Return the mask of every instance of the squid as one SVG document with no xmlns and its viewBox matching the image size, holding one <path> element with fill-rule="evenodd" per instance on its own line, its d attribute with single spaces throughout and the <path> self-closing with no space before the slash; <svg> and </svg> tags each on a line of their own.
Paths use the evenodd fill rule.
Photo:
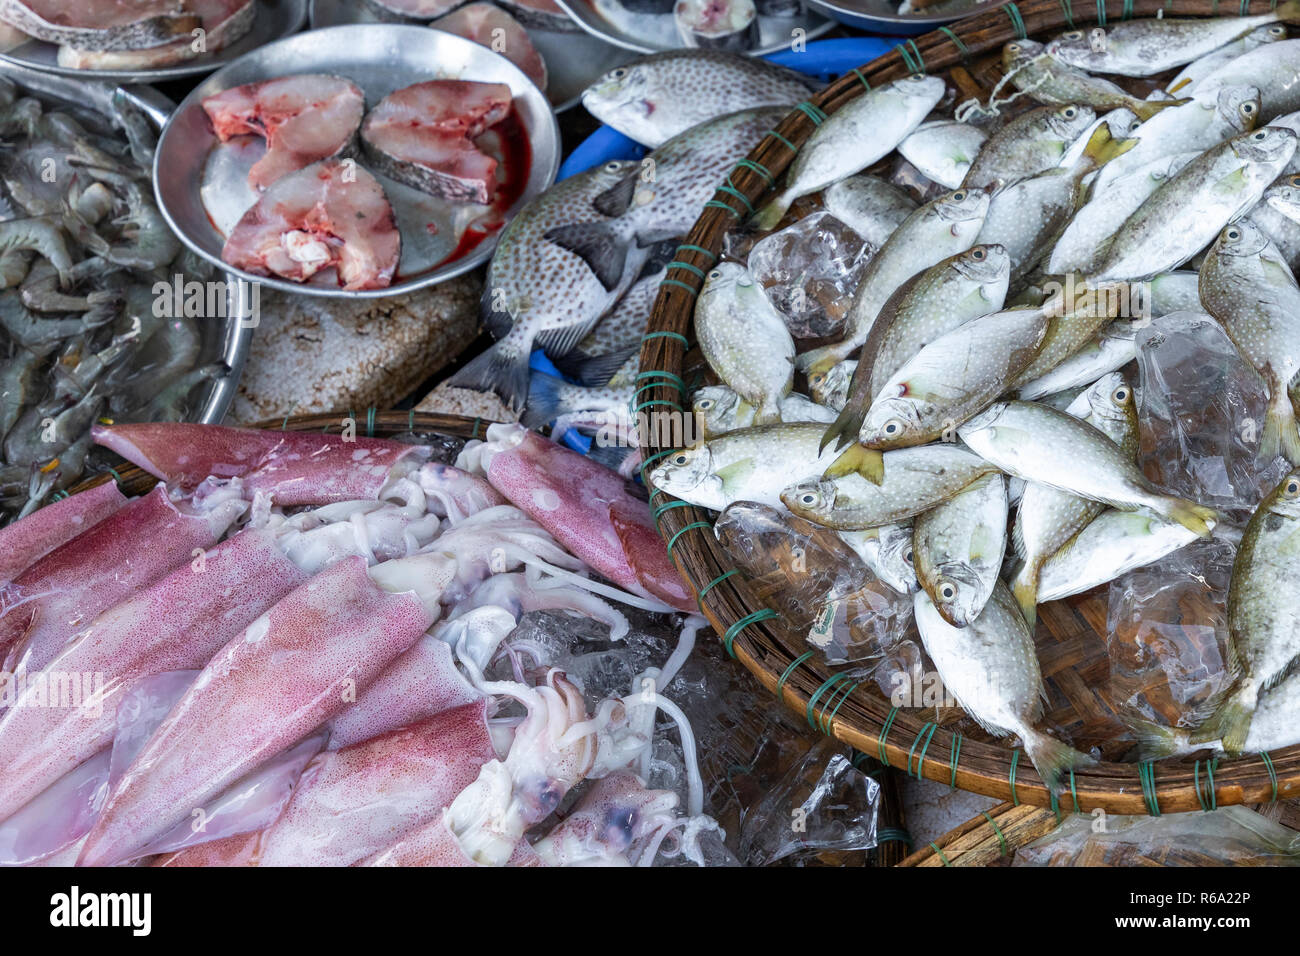
<svg viewBox="0 0 1300 956">
<path fill-rule="evenodd" d="M 247 507 L 237 483 L 216 482 L 205 497 L 174 500 L 163 486 L 126 503 L 105 518 L 37 560 L 0 589 L 0 650 L 6 654 L 3 669 L 12 674 L 24 669 L 30 672 L 42 669 L 87 621 L 191 559 L 193 551 L 211 548 Z"/>
<path fill-rule="evenodd" d="M 454 526 L 470 516 L 488 508 L 506 504 L 506 499 L 482 478 L 446 464 L 431 462 L 423 465 L 411 478 L 427 496 L 437 502 L 444 517 Z"/>
<path fill-rule="evenodd" d="M 679 801 L 677 795 L 669 791 L 647 789 L 641 778 L 629 771 L 619 771 L 594 782 L 567 816 L 530 848 L 544 866 L 606 866 L 651 865 L 664 838 L 680 825 L 677 809 Z"/>
<path fill-rule="evenodd" d="M 127 501 L 114 482 L 108 481 L 44 507 L 27 518 L 0 529 L 0 585 L 9 581 L 51 551 L 91 528 L 121 508 Z"/>
<path fill-rule="evenodd" d="M 610 641 L 622 641 L 630 629 L 626 616 L 604 600 L 578 587 L 566 585 L 553 578 L 540 577 L 531 581 L 522 573 L 498 573 L 483 581 L 449 611 L 448 620 L 454 620 L 479 608 L 488 607 L 502 608 L 516 618 L 526 612 L 549 610 L 561 610 L 590 618 L 608 626 Z M 487 661 L 481 660 L 478 666 L 485 669 Z"/>
</svg>

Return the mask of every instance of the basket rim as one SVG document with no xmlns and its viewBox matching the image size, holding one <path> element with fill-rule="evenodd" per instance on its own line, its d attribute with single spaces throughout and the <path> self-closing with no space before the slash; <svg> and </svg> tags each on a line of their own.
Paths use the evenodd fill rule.
<svg viewBox="0 0 1300 956">
<path fill-rule="evenodd" d="M 1056 809 L 1154 815 L 1231 805 L 1274 802 L 1300 793 L 1300 744 L 1266 754 L 1190 760 L 1184 757 L 1137 763 L 1105 762 L 1071 771 L 1061 795 L 1050 792 L 1021 750 L 968 739 L 860 690 L 851 666 L 831 668 L 803 647 L 793 651 L 768 619 L 778 616 L 758 601 L 714 539 L 709 513 L 650 486 L 645 469 L 674 450 L 656 428 L 639 429 L 642 463 L 656 525 L 669 547 L 669 555 L 729 652 L 787 707 L 804 716 L 813 727 L 910 774 L 1007 801 Z M 1024 0 L 1003 5 L 910 40 L 845 75 L 791 111 L 726 178 L 681 245 L 656 298 L 641 350 L 640 378 L 649 382 L 638 395 L 636 411 L 659 404 L 681 411 L 690 391 L 681 375 L 691 340 L 694 302 L 706 273 L 720 258 L 723 235 L 768 193 L 816 126 L 839 107 L 877 85 L 912 74 L 946 72 L 1015 39 L 1063 28 L 1160 15 L 1200 17 L 1261 14 L 1273 9 L 1265 0 L 1243 0 L 1220 11 L 1220 0 L 1104 0 L 1074 9 L 1071 0 Z"/>
</svg>

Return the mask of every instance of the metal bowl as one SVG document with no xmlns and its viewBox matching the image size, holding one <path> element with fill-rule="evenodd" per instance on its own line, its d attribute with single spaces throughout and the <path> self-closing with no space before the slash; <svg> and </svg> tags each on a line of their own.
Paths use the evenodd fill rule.
<svg viewBox="0 0 1300 956">
<path fill-rule="evenodd" d="M 557 32 L 527 27 L 526 31 L 546 65 L 548 77 L 546 96 L 558 113 L 579 104 L 583 91 L 608 71 L 631 60 L 634 55 L 624 47 L 614 45 L 585 32 Z M 369 6 L 358 0 L 311 0 L 310 22 L 313 29 L 349 24 L 382 22 Z"/>
<path fill-rule="evenodd" d="M 264 46 L 219 71 L 195 88 L 174 111 L 160 138 L 154 166 L 154 185 L 161 211 L 176 233 L 194 252 L 251 283 L 299 295 L 345 298 L 383 298 L 428 287 L 473 269 L 490 257 L 497 235 L 488 236 L 467 254 L 449 261 L 456 239 L 455 218 L 469 207 L 446 202 L 376 174 L 392 206 L 402 234 L 402 258 L 394 284 L 382 289 L 353 291 L 264 277 L 232 268 L 221 259 L 225 233 L 258 198 L 246 180 L 248 168 L 264 153 L 264 144 L 241 137 L 220 145 L 200 104 L 204 98 L 235 86 L 300 73 L 328 73 L 348 77 L 361 88 L 371 106 L 393 91 L 418 82 L 440 78 L 502 82 L 512 89 L 516 112 L 530 142 L 532 160 L 523 192 L 506 214 L 507 218 L 553 183 L 560 160 L 560 137 L 555 117 L 543 94 L 520 70 L 503 57 L 471 41 L 422 26 L 367 24 L 314 30 Z"/>
<path fill-rule="evenodd" d="M 600 13 L 592 0 L 556 0 L 557 4 L 567 12 L 583 30 L 612 44 L 642 53 L 652 53 L 682 48 L 671 15 L 641 16 L 640 21 L 644 28 L 633 31 L 619 26 Z M 759 46 L 747 52 L 751 55 L 764 55 L 789 48 L 795 40 L 795 31 L 802 31 L 801 39 L 807 40 L 819 37 L 834 27 L 834 22 L 816 14 L 803 13 L 792 18 L 759 16 L 760 38 Z"/>
<path fill-rule="evenodd" d="M 308 0 L 257 0 L 254 23 L 248 33 L 235 43 L 218 52 L 174 65 L 146 70 L 84 70 L 60 66 L 57 61 L 58 45 L 32 40 L 0 55 L 0 61 L 19 66 L 59 75 L 115 83 L 155 83 L 208 73 L 267 43 L 297 32 L 306 23 Z"/>
<path fill-rule="evenodd" d="M 1007 0 L 993 0 L 989 2 L 973 2 L 958 10 L 941 15 L 925 12 L 898 14 L 898 3 L 890 0 L 805 0 L 810 7 L 842 24 L 873 32 L 900 35 L 914 35 L 921 34 L 973 14 L 1001 6 Z"/>
<path fill-rule="evenodd" d="M 228 317 L 219 325 L 214 322 L 202 322 L 203 344 L 198 364 L 220 361 L 230 370 L 225 375 L 212 381 L 192 404 L 189 420 L 213 425 L 222 421 L 233 401 L 250 345 L 253 332 L 252 324 L 240 320 L 233 309 L 227 312 Z M 3 74 L 34 95 L 61 101 L 75 107 L 89 108 L 107 117 L 112 115 L 112 100 L 116 87 L 104 84 L 88 83 L 9 64 Z M 160 130 L 165 125 L 174 105 L 167 97 L 147 86 L 121 86 L 122 92 L 145 113 Z M 227 276 L 228 285 L 234 286 L 233 277 Z"/>
</svg>

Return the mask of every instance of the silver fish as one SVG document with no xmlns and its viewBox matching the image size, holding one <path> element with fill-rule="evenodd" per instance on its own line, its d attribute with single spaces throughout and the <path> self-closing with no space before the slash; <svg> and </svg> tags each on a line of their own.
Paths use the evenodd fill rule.
<svg viewBox="0 0 1300 956">
<path fill-rule="evenodd" d="M 810 390 L 814 399 L 821 404 L 838 412 L 843 409 L 848 397 L 850 386 L 858 364 L 857 360 L 845 360 L 824 371 L 811 373 L 808 377 Z"/>
<path fill-rule="evenodd" d="M 1090 342 L 1072 356 L 1041 376 L 1020 386 L 1015 397 L 1027 401 L 1036 401 L 1050 395 L 1058 394 L 1087 385 L 1135 360 L 1137 356 L 1136 338 L 1138 330 L 1149 323 L 1148 319 L 1115 320 L 1101 329 Z"/>
<path fill-rule="evenodd" d="M 883 246 L 897 228 L 917 207 L 917 203 L 903 190 L 873 176 L 859 175 L 849 177 L 831 185 L 823 192 L 823 205 L 832 216 L 850 227 L 871 246 L 878 249 Z"/>
<path fill-rule="evenodd" d="M 1199 98 L 1223 86 L 1242 85 L 1256 86 L 1261 92 L 1261 122 L 1267 122 L 1275 117 L 1300 110 L 1300 38 L 1263 45 L 1227 62 L 1185 91 Z"/>
<path fill-rule="evenodd" d="M 1109 81 L 1070 67 L 1047 54 L 1045 45 L 1029 39 L 1011 41 L 1003 49 L 1002 58 L 1004 73 L 1015 87 L 1038 102 L 1050 105 L 1082 104 L 1098 110 L 1128 109 L 1138 119 L 1146 120 L 1168 106 L 1168 102 L 1142 100 Z"/>
<path fill-rule="evenodd" d="M 1263 753 L 1291 746 L 1300 741 L 1300 671 L 1291 671 L 1270 688 L 1261 692 L 1241 752 L 1249 754 Z M 1193 743 L 1194 729 L 1174 727 L 1130 719 L 1129 723 L 1138 735 L 1142 760 L 1155 760 L 1207 750 L 1217 753 L 1225 752 L 1221 740 L 1209 740 Z"/>
<path fill-rule="evenodd" d="M 1231 60 L 1253 50 L 1262 44 L 1277 42 L 1286 38 L 1287 28 L 1284 24 L 1274 23 L 1256 28 L 1249 33 L 1188 64 L 1168 82 L 1167 89 L 1173 93 L 1193 88 L 1198 82 Z"/>
<path fill-rule="evenodd" d="M 986 133 L 974 126 L 953 120 L 925 122 L 899 144 L 898 152 L 930 180 L 949 189 L 957 188 L 962 184 L 972 165 L 988 137 Z"/>
<path fill-rule="evenodd" d="M 943 620 L 956 627 L 966 627 L 975 621 L 987 603 L 998 580 L 1005 552 L 1008 502 L 1005 479 L 1001 474 L 989 474 L 977 479 L 956 495 L 915 519 L 914 560 L 917 577 Z"/>
<path fill-rule="evenodd" d="M 973 163 L 962 183 L 966 188 L 980 188 L 995 191 L 1059 166 L 1066 151 L 1095 120 L 1096 114 L 1093 108 L 1076 104 L 1069 104 L 1061 107 L 1038 107 L 1017 117 L 992 135 Z"/>
<path fill-rule="evenodd" d="M 733 390 L 726 386 L 707 386 L 696 391 L 692 398 L 692 407 L 703 437 L 707 440 L 738 429 L 754 426 L 755 408 L 744 400 Z M 796 392 L 792 392 L 779 401 L 780 421 L 786 423 L 811 422 L 829 422 L 834 420 L 836 412 L 819 404 Z"/>
<path fill-rule="evenodd" d="M 892 589 L 903 594 L 911 593 L 919 587 L 914 564 L 913 526 L 909 523 L 884 525 L 879 527 L 855 531 L 842 530 L 837 532 L 840 538 L 854 550 L 878 579 Z"/>
</svg>

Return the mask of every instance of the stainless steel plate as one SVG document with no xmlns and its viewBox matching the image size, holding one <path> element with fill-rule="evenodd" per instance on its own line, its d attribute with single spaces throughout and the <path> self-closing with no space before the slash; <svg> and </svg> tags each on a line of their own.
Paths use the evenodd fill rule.
<svg viewBox="0 0 1300 956">
<path fill-rule="evenodd" d="M 225 233 L 257 199 L 245 180 L 249 168 L 265 151 L 261 139 L 242 137 L 220 144 L 200 104 L 204 98 L 234 86 L 300 73 L 328 73 L 348 77 L 362 89 L 371 107 L 391 92 L 417 82 L 441 78 L 501 82 L 512 88 L 515 110 L 529 140 L 532 158 L 522 194 L 507 212 L 508 217 L 554 182 L 560 159 L 559 130 L 549 104 L 535 85 L 507 59 L 470 41 L 420 26 L 368 24 L 314 30 L 265 46 L 219 71 L 195 88 L 176 109 L 161 135 L 155 160 L 154 183 L 161 211 L 180 237 L 196 253 L 251 282 L 295 294 L 345 298 L 381 298 L 427 287 L 472 269 L 490 256 L 497 235 L 489 235 L 469 252 L 448 262 L 467 221 L 482 213 L 483 207 L 449 203 L 377 175 L 393 208 L 402 236 L 402 258 L 392 285 L 385 289 L 353 291 L 262 277 L 231 268 L 220 259 Z"/>
<path fill-rule="evenodd" d="M 233 401 L 250 345 L 253 332 L 251 325 L 239 320 L 232 309 L 220 326 L 215 321 L 203 324 L 203 344 L 198 364 L 220 361 L 229 369 L 228 374 L 212 381 L 194 403 L 190 420 L 208 424 L 221 423 Z M 75 106 L 88 107 L 107 116 L 112 116 L 112 98 L 115 88 L 109 85 L 89 84 L 61 76 L 8 64 L 3 73 L 32 93 L 43 97 L 61 100 Z M 127 97 L 140 107 L 159 129 L 163 127 L 174 104 L 166 97 L 147 86 L 122 87 Z"/>
<path fill-rule="evenodd" d="M 626 48 L 614 45 L 587 33 L 546 31 L 530 28 L 526 31 L 546 64 L 548 77 L 547 97 L 556 111 L 563 111 L 577 104 L 583 91 L 607 71 L 634 58 L 634 54 Z M 374 12 L 361 0 L 311 0 L 311 27 L 318 28 L 358 23 L 380 22 Z"/>
<path fill-rule="evenodd" d="M 607 0 L 555 0 L 585 31 L 621 47 L 643 53 L 649 53 L 681 48 L 681 44 L 672 15 L 638 15 L 621 12 L 615 20 L 601 11 Z M 805 40 L 819 37 L 834 27 L 834 22 L 816 14 L 802 14 L 793 18 L 759 16 L 760 45 L 749 52 L 753 55 L 763 55 L 789 48 L 798 35 Z"/>
<path fill-rule="evenodd" d="M 60 75 L 117 83 L 155 83 L 208 73 L 267 43 L 295 33 L 306 23 L 308 0 L 257 0 L 254 26 L 239 41 L 216 53 L 200 56 L 186 62 L 156 69 L 132 71 L 112 70 L 83 70 L 59 66 L 57 61 L 58 45 L 33 40 L 0 55 L 0 61 Z"/>
<path fill-rule="evenodd" d="M 888 0 L 806 0 L 809 6 L 843 24 L 874 32 L 898 35 L 914 35 L 924 33 L 967 16 L 1001 6 L 1007 0 L 992 0 L 988 2 L 977 2 L 973 0 L 958 7 L 950 0 L 948 11 L 943 13 L 925 12 L 898 14 L 899 3 Z"/>
</svg>

